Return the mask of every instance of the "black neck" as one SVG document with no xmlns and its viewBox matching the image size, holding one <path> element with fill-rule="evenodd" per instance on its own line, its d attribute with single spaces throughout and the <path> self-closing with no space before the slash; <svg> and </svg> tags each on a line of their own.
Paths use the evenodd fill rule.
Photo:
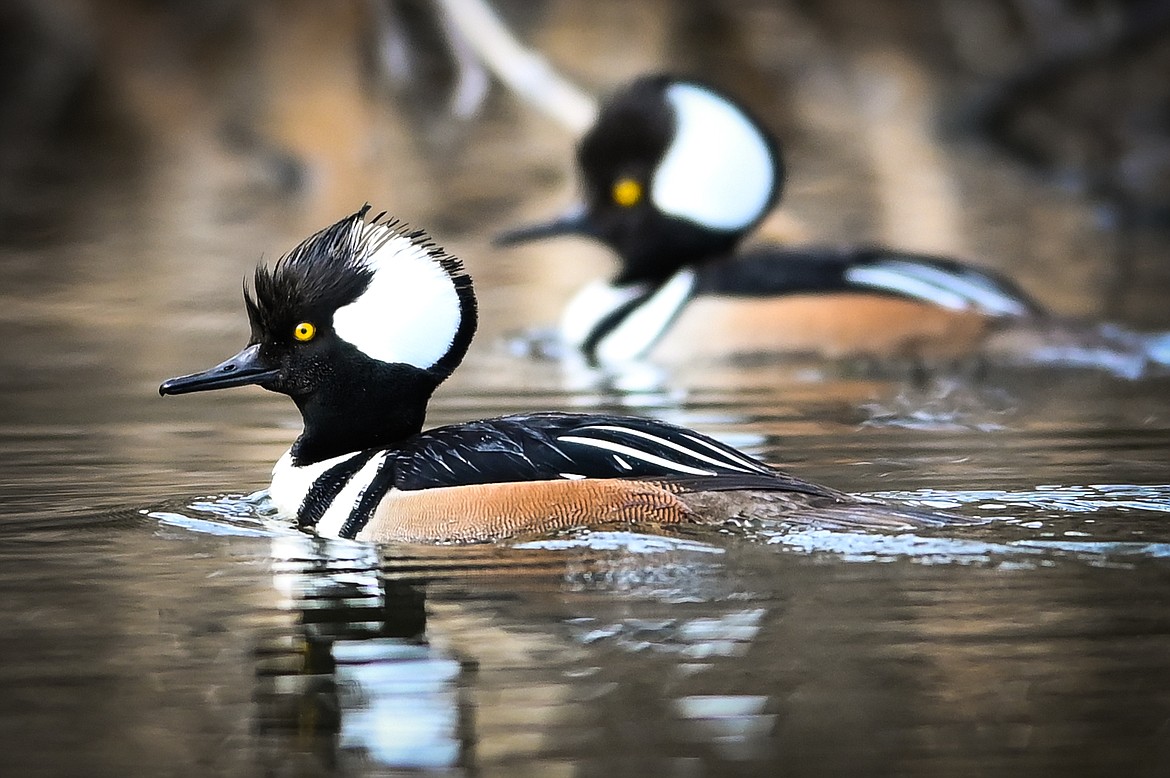
<svg viewBox="0 0 1170 778">
<path fill-rule="evenodd" d="M 430 372 L 409 365 L 378 363 L 356 375 L 347 371 L 344 376 L 332 375 L 310 396 L 293 398 L 302 414 L 305 429 L 292 448 L 294 464 L 302 466 L 352 452 L 373 448 L 388 448 L 421 431 L 425 418 L 427 404 L 434 390 L 442 379 Z"/>
<path fill-rule="evenodd" d="M 617 284 L 640 283 L 648 282 L 655 285 L 663 283 L 684 267 L 701 265 L 722 260 L 734 252 L 744 232 L 724 232 L 702 229 L 680 219 L 658 219 L 646 224 L 639 235 L 619 237 L 609 243 L 621 256 L 622 264 L 613 282 Z"/>
</svg>

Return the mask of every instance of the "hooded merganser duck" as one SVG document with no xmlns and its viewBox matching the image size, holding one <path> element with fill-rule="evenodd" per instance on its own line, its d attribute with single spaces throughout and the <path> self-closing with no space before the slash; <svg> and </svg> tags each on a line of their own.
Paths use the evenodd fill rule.
<svg viewBox="0 0 1170 778">
<path fill-rule="evenodd" d="M 274 467 L 269 496 L 282 515 L 295 516 L 300 527 L 325 536 L 377 541 L 443 542 L 478 541 L 514 535 L 623 522 L 716 523 L 738 517 L 786 520 L 805 525 L 901 528 L 952 522 L 957 519 L 868 501 L 790 476 L 697 432 L 654 420 L 605 415 L 556 413 L 521 414 L 422 430 L 429 397 L 464 358 L 478 321 L 471 281 L 460 263 L 425 236 L 381 215 L 366 221 L 369 206 L 310 237 L 270 268 L 258 267 L 252 292 L 244 291 L 252 338 L 243 350 L 210 370 L 168 380 L 159 387 L 160 395 L 179 394 L 254 384 L 290 396 L 301 411 L 305 429 Z"/>
<path fill-rule="evenodd" d="M 587 285 L 567 306 L 560 324 L 561 337 L 596 363 L 618 363 L 655 353 L 688 356 L 706 344 L 720 353 L 767 351 L 818 351 L 835 357 L 857 353 L 921 355 L 964 353 L 980 341 L 995 320 L 1039 316 L 1042 309 L 1009 280 L 949 259 L 874 248 L 790 249 L 765 244 L 736 254 L 737 245 L 778 203 L 785 173 L 778 144 L 750 111 L 709 85 L 664 74 L 639 78 L 610 97 L 577 147 L 577 161 L 585 201 L 551 222 L 512 230 L 497 238 L 505 246 L 556 235 L 577 234 L 598 239 L 617 253 L 621 268 L 612 280 Z"/>
</svg>

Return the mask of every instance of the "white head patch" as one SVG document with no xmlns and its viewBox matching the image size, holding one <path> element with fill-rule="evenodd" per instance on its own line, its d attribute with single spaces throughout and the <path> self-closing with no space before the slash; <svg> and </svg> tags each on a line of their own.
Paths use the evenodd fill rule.
<svg viewBox="0 0 1170 778">
<path fill-rule="evenodd" d="M 675 135 L 655 173 L 651 189 L 652 200 L 660 211 L 710 228 L 728 230 L 741 230 L 760 217 L 768 205 L 774 184 L 774 163 L 771 150 L 757 127 L 734 105 L 708 90 L 694 84 L 678 83 L 667 88 L 666 96 L 674 110 L 676 122 Z"/>
<path fill-rule="evenodd" d="M 363 223 L 357 228 L 364 231 L 362 243 L 366 248 L 365 264 L 375 272 L 364 293 L 353 302 L 338 309 L 333 315 L 333 328 L 337 335 L 370 357 L 388 363 L 403 363 L 426 369 L 431 367 L 445 355 L 455 339 L 462 313 L 458 294 L 453 280 L 430 252 L 429 248 L 383 224 Z"/>
</svg>

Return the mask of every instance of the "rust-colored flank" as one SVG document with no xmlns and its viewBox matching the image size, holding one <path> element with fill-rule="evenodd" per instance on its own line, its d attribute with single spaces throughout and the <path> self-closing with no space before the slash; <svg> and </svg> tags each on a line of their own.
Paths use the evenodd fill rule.
<svg viewBox="0 0 1170 778">
<path fill-rule="evenodd" d="M 481 541 L 510 536 L 540 533 L 577 527 L 632 523 L 676 524 L 688 519 L 690 511 L 680 499 L 663 485 L 651 482 L 616 479 L 580 479 L 474 485 L 389 492 L 356 539 L 380 542 L 454 542 Z"/>
<path fill-rule="evenodd" d="M 816 353 L 831 357 L 866 355 L 892 357 L 945 357 L 970 353 L 988 332 L 989 318 L 975 311 L 952 311 L 921 302 L 873 294 L 854 292 L 759 298 L 701 296 L 692 301 L 654 351 L 655 357 L 670 360 L 743 353 L 784 352 Z"/>
</svg>

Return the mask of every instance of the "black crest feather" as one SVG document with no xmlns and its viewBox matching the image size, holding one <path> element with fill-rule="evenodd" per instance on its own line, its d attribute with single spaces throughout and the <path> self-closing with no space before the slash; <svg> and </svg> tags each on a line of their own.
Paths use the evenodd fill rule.
<svg viewBox="0 0 1170 778">
<path fill-rule="evenodd" d="M 360 211 L 312 235 L 278 260 L 272 268 L 259 264 L 254 275 L 254 297 L 244 290 L 245 301 L 254 339 L 258 341 L 287 330 L 298 321 L 325 310 L 333 310 L 358 298 L 367 287 L 374 273 L 365 264 L 361 244 L 363 219 L 369 208 L 367 204 Z"/>
</svg>

